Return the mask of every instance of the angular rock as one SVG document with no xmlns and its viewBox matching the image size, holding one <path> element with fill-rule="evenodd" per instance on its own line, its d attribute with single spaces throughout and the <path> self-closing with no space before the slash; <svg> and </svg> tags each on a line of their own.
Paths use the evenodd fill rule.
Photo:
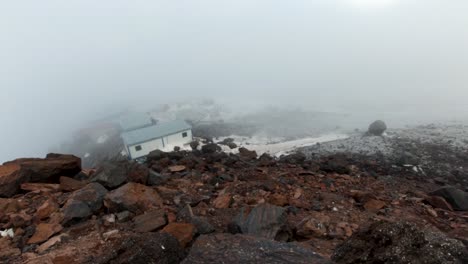
<svg viewBox="0 0 468 264">
<path fill-rule="evenodd" d="M 92 178 L 91 181 L 100 183 L 105 187 L 112 189 L 120 186 L 127 181 L 127 172 L 125 167 L 120 164 L 116 164 L 112 162 L 104 162 L 97 171 Z"/>
<path fill-rule="evenodd" d="M 65 204 L 62 209 L 64 216 L 64 223 L 74 219 L 79 219 L 88 217 L 102 208 L 104 198 L 108 191 L 104 187 L 98 183 L 94 182 L 87 185 L 83 188 L 72 193 Z"/>
<path fill-rule="evenodd" d="M 239 150 L 239 154 L 241 158 L 248 160 L 253 160 L 257 158 L 257 154 L 256 151 L 251 151 L 243 147 L 242 147 L 237 150 Z"/>
<path fill-rule="evenodd" d="M 60 190 L 68 192 L 75 191 L 80 189 L 86 186 L 86 182 L 81 181 L 68 177 L 60 177 L 59 182 L 60 180 Z"/>
<path fill-rule="evenodd" d="M 0 165 L 0 197 L 10 197 L 16 194 L 20 189 L 20 185 L 25 182 L 29 180 L 29 176 L 21 172 L 19 164 L 11 164 L 7 165 Z"/>
<path fill-rule="evenodd" d="M 36 217 L 40 220 L 46 219 L 47 218 L 53 213 L 59 210 L 59 205 L 53 199 L 49 199 L 41 205 L 37 210 L 36 213 Z"/>
<path fill-rule="evenodd" d="M 205 217 L 203 217 L 193 216 L 190 221 L 196 228 L 198 234 L 209 234 L 215 232 L 215 229 Z"/>
<path fill-rule="evenodd" d="M 432 192 L 431 195 L 433 195 L 443 197 L 453 208 L 454 210 L 461 211 L 468 211 L 468 193 L 453 187 L 445 187 Z"/>
<path fill-rule="evenodd" d="M 393 223 L 387 222 L 377 222 L 369 227 L 368 229 L 364 229 L 355 234 L 341 245 L 337 247 L 331 258 L 339 264 L 364 263 L 400 263 L 404 264 L 421 263 L 432 263 L 436 264 L 451 263 L 468 263 L 468 252 L 462 242 L 448 238 L 441 233 L 435 233 L 423 230 L 413 224 L 402 222 Z"/>
<path fill-rule="evenodd" d="M 184 248 L 192 241 L 195 234 L 196 229 L 194 225 L 189 223 L 171 223 L 165 227 L 162 231 L 170 234 L 176 238 L 179 242 L 182 248 L 183 247 Z"/>
<path fill-rule="evenodd" d="M 152 170 L 150 170 L 149 175 L 147 180 L 147 184 L 150 186 L 155 186 L 163 184 L 167 181 L 169 177 L 162 175 L 161 174 L 156 172 Z"/>
<path fill-rule="evenodd" d="M 368 132 L 371 135 L 377 136 L 381 136 L 387 129 L 387 126 L 384 121 L 380 120 L 378 120 L 369 125 Z"/>
<path fill-rule="evenodd" d="M 218 196 L 213 202 L 213 206 L 218 209 L 222 209 L 229 208 L 233 200 L 232 196 L 229 194 L 225 194 Z"/>
<path fill-rule="evenodd" d="M 301 237 L 308 238 L 326 238 L 328 235 L 328 229 L 330 222 L 330 217 L 322 213 L 318 212 L 313 212 L 311 216 L 303 220 L 296 228 L 296 234 Z"/>
<path fill-rule="evenodd" d="M 58 182 L 60 176 L 73 176 L 77 174 L 81 171 L 81 159 L 75 156 L 71 155 L 55 154 L 52 153 L 47 155 L 45 159 L 33 158 L 19 159 L 5 163 L 4 165 L 12 164 L 16 164 L 20 166 L 22 173 L 28 173 L 30 182 Z"/>
<path fill-rule="evenodd" d="M 452 206 L 442 197 L 440 196 L 428 196 L 428 197 L 424 199 L 431 205 L 435 208 L 438 208 L 450 211 L 454 211 L 453 210 Z"/>
<path fill-rule="evenodd" d="M 135 264 L 145 264 L 152 263 L 165 264 L 180 263 L 184 256 L 184 251 L 180 246 L 176 238 L 166 233 L 140 233 L 129 236 L 123 236 L 121 239 L 114 243 L 107 245 L 108 249 L 103 251 L 108 253 L 100 256 L 94 260 L 93 263 L 124 264 L 130 263 Z"/>
<path fill-rule="evenodd" d="M 216 263 L 230 264 L 245 263 L 294 264 L 323 264 L 332 263 L 324 259 L 314 252 L 310 250 L 293 243 L 283 243 L 261 238 L 242 235 L 219 234 L 205 235 L 198 238 L 192 247 L 190 253 L 181 264 L 193 264 Z"/>
<path fill-rule="evenodd" d="M 41 243 L 47 241 L 50 237 L 59 232 L 64 228 L 61 225 L 57 224 L 50 224 L 42 223 L 38 225 L 37 224 L 36 229 L 34 235 L 29 239 L 27 243 L 30 244 L 36 244 Z"/>
<path fill-rule="evenodd" d="M 110 211 L 115 213 L 127 210 L 136 214 L 140 214 L 144 212 L 153 208 L 162 208 L 163 202 L 157 191 L 147 186 L 136 183 L 128 183 L 123 186 L 115 190 L 108 193 L 105 198 L 104 203 L 105 205 Z"/>
<path fill-rule="evenodd" d="M 252 209 L 248 214 L 245 207 L 239 213 L 229 227 L 231 233 L 239 233 L 252 235 L 282 241 L 286 241 L 290 238 L 290 233 L 286 226 L 287 218 L 287 210 L 284 208 L 268 204 L 261 204 Z"/>
<path fill-rule="evenodd" d="M 51 238 L 46 242 L 42 244 L 37 248 L 37 252 L 41 254 L 42 253 L 46 251 L 52 247 L 62 242 L 62 240 L 69 236 L 66 234 L 61 234 Z"/>
<path fill-rule="evenodd" d="M 22 183 L 20 189 L 21 187 L 21 190 L 32 192 L 41 192 L 48 193 L 55 192 L 59 191 L 61 185 L 57 184 L 37 183 Z"/>
<path fill-rule="evenodd" d="M 146 212 L 147 213 L 135 217 L 134 220 L 134 227 L 135 231 L 140 232 L 149 232 L 154 231 L 166 225 L 167 223 L 167 217 L 165 212 L 161 210 L 153 210 Z"/>
</svg>

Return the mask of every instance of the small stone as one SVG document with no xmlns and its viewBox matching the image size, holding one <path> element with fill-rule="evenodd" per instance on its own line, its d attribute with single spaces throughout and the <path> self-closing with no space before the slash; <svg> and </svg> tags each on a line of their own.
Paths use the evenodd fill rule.
<svg viewBox="0 0 468 264">
<path fill-rule="evenodd" d="M 364 206 L 365 209 L 372 212 L 376 212 L 385 207 L 386 205 L 386 203 L 382 201 L 374 199 L 371 199 L 365 203 Z"/>
<path fill-rule="evenodd" d="M 62 239 L 68 236 L 69 235 L 63 234 L 59 235 L 58 235 L 51 238 L 46 242 L 39 246 L 36 251 L 40 254 L 41 254 L 49 249 L 55 245 L 56 245 L 62 242 Z"/>
<path fill-rule="evenodd" d="M 229 194 L 225 194 L 218 196 L 213 202 L 214 207 L 218 209 L 222 209 L 229 208 L 232 202 L 232 196 Z"/>
<path fill-rule="evenodd" d="M 128 211 L 122 211 L 124 212 L 117 213 L 116 216 L 119 222 L 125 222 L 129 220 L 130 220 L 131 216 L 131 213 Z"/>
<path fill-rule="evenodd" d="M 106 239 L 106 240 L 113 236 L 117 235 L 119 232 L 119 230 L 112 230 L 103 234 L 104 239 Z"/>
<path fill-rule="evenodd" d="M 177 166 L 173 166 L 169 167 L 169 171 L 174 172 L 172 173 L 179 172 L 186 170 L 186 166 L 182 165 L 175 165 Z"/>
</svg>

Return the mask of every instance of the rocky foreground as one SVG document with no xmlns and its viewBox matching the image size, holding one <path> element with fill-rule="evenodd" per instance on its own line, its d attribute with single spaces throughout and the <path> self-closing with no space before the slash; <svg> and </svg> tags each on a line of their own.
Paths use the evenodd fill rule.
<svg viewBox="0 0 468 264">
<path fill-rule="evenodd" d="M 399 157 L 407 159 L 400 162 L 377 155 L 370 156 L 356 152 L 310 154 L 306 155 L 299 153 L 277 159 L 265 154 L 259 157 L 255 152 L 240 148 L 238 154 L 225 154 L 216 144 L 208 144 L 191 152 L 179 151 L 168 153 L 157 151 L 151 153 L 145 164 L 122 161 L 103 162 L 94 170 L 82 170 L 80 158 L 68 155 L 50 154 L 44 159 L 20 159 L 0 165 L 0 205 L 0 262 L 5 263 L 286 263 L 468 263 L 468 199 L 465 170 L 468 166 L 466 153 L 425 142 L 413 141 Z M 427 154 L 421 162 L 409 162 L 421 152 Z M 427 169 L 432 163 L 440 171 Z"/>
</svg>

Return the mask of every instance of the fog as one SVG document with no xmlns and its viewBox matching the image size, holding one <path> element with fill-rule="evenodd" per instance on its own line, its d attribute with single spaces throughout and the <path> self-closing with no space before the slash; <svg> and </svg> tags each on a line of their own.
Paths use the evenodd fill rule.
<svg viewBox="0 0 468 264">
<path fill-rule="evenodd" d="M 390 118 L 407 120 L 464 119 L 468 114 L 468 50 L 468 2 L 464 0 L 291 0 L 287 1 L 267 0 L 128 1 L 108 0 L 28 1 L 3 1 L 0 10 L 0 133 L 1 139 L 0 162 L 19 157 L 44 155 L 52 145 L 57 144 L 86 122 L 131 107 L 145 108 L 159 104 L 201 98 L 213 98 L 235 110 L 272 105 L 284 107 L 299 107 L 312 110 L 348 113 L 371 119 Z"/>
</svg>

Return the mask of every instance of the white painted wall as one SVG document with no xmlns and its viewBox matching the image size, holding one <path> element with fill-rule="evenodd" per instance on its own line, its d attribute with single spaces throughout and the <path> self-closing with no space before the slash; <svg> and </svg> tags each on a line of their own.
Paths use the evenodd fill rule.
<svg viewBox="0 0 468 264">
<path fill-rule="evenodd" d="M 128 146 L 129 153 L 132 159 L 143 157 L 147 155 L 152 151 L 158 149 L 168 151 L 172 151 L 175 146 L 183 147 L 184 145 L 189 144 L 192 140 L 192 130 L 188 130 L 178 133 L 162 138 L 160 138 L 136 145 Z M 142 149 L 140 151 L 136 151 L 136 146 L 141 146 Z M 187 137 L 184 138 L 182 135 L 185 131 L 187 133 Z M 162 143 L 164 139 L 164 144 Z"/>
</svg>

